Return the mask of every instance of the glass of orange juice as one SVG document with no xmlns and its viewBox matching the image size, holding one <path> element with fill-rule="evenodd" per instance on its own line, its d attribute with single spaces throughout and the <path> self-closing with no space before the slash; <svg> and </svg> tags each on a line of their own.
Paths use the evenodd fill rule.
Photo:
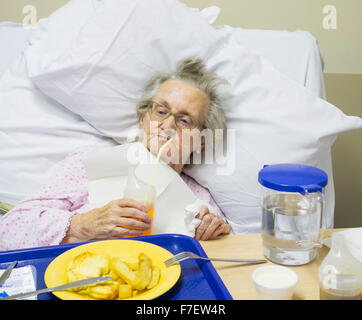
<svg viewBox="0 0 362 320">
<path fill-rule="evenodd" d="M 152 220 L 151 224 L 151 228 L 145 231 L 142 235 L 152 235 L 152 227 L 154 216 L 154 207 L 156 196 L 156 190 L 154 186 L 150 184 L 147 184 L 141 181 L 135 176 L 134 172 L 134 168 L 130 168 L 128 172 L 127 184 L 124 193 L 124 197 L 135 200 L 143 204 L 147 209 L 147 214 Z"/>
</svg>

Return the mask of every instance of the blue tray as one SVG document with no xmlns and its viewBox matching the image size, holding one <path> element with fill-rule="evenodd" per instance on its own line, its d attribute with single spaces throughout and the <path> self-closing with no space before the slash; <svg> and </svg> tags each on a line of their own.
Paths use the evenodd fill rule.
<svg viewBox="0 0 362 320">
<path fill-rule="evenodd" d="M 181 275 L 178 281 L 173 288 L 158 298 L 156 300 L 233 300 L 227 289 L 214 268 L 211 262 L 207 261 L 192 259 L 181 261 Z M 8 266 L 9 262 L 18 261 L 17 267 L 29 265 L 34 265 L 37 271 L 36 280 L 38 289 L 46 287 L 44 281 L 44 275 L 45 271 L 52 260 L 64 252 L 72 248 L 89 242 L 70 244 L 26 249 L 0 252 L 0 269 L 4 269 Z M 191 251 L 203 257 L 208 257 L 200 245 L 198 241 L 190 237 L 176 234 L 165 234 L 130 238 L 126 239 L 139 240 L 159 245 L 174 254 L 184 251 Z M 38 300 L 54 300 L 59 298 L 50 293 L 38 295 Z"/>
</svg>

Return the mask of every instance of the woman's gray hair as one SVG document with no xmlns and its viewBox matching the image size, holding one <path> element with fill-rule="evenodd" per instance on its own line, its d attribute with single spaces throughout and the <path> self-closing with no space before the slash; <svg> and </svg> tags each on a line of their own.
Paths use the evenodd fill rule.
<svg viewBox="0 0 362 320">
<path fill-rule="evenodd" d="M 216 129 L 225 129 L 225 116 L 223 100 L 219 91 L 220 86 L 228 83 L 226 80 L 207 70 L 204 63 L 200 57 L 184 59 L 178 65 L 175 72 L 167 74 L 160 74 L 153 77 L 147 84 L 137 105 L 137 114 L 140 120 L 149 109 L 152 102 L 151 102 L 159 87 L 168 80 L 177 80 L 189 83 L 197 88 L 206 94 L 210 101 L 209 110 L 204 124 L 204 128 L 209 129 L 214 133 Z"/>
</svg>

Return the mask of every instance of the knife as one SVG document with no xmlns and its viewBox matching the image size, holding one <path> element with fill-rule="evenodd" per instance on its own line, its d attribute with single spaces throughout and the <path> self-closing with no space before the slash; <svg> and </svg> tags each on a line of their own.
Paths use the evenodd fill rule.
<svg viewBox="0 0 362 320">
<path fill-rule="evenodd" d="M 17 262 L 17 261 L 13 262 L 9 265 L 9 266 L 3 273 L 0 278 L 0 286 L 2 286 L 8 278 L 10 275 L 14 267 L 16 266 Z"/>
<path fill-rule="evenodd" d="M 56 291 L 60 291 L 69 289 L 79 287 L 85 286 L 110 280 L 113 278 L 109 276 L 102 276 L 104 277 L 100 277 L 90 278 L 86 279 L 72 282 L 62 285 L 49 288 L 46 288 L 29 292 L 17 294 L 10 296 L 5 297 L 1 297 L 0 300 L 10 300 L 27 297 L 40 294 L 45 293 Z"/>
</svg>

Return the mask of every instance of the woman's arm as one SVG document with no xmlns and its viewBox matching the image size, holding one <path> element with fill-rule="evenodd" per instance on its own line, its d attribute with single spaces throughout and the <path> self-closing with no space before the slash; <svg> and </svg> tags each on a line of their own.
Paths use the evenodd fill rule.
<svg viewBox="0 0 362 320">
<path fill-rule="evenodd" d="M 120 238 L 126 236 L 141 236 L 145 230 L 150 229 L 152 220 L 147 214 L 147 209 L 143 204 L 131 199 L 122 198 L 124 199 L 113 200 L 101 208 L 96 208 L 83 214 L 74 215 L 71 219 L 70 225 L 64 238 L 61 243 L 69 243 L 93 240 Z"/>
<path fill-rule="evenodd" d="M 69 227 L 71 219 L 75 213 L 84 206 L 88 202 L 87 181 L 85 170 L 81 157 L 85 149 L 82 149 L 72 153 L 65 159 L 61 162 L 60 167 L 56 174 L 37 192 L 29 198 L 21 202 L 17 205 L 0 219 L 0 250 L 8 250 L 31 247 L 55 245 L 59 244 L 63 239 Z"/>
<path fill-rule="evenodd" d="M 133 200 L 127 199 L 114 200 L 102 207 L 93 209 L 88 211 L 88 191 L 87 186 L 88 182 L 82 156 L 88 148 L 84 148 L 71 154 L 62 162 L 59 170 L 49 182 L 42 187 L 40 191 L 28 199 L 20 203 L 0 219 L 0 250 L 9 250 L 23 248 L 54 245 L 100 239 L 119 238 L 125 236 L 138 236 L 151 227 L 151 220 L 147 213 L 147 209 L 141 204 Z"/>
<path fill-rule="evenodd" d="M 215 239 L 221 235 L 225 234 L 229 234 L 231 230 L 231 226 L 226 221 L 216 214 L 210 213 L 207 206 L 201 206 L 198 214 L 196 217 L 200 219 L 201 221 L 200 225 L 197 228 L 195 232 L 195 240 L 211 240 Z"/>
</svg>

